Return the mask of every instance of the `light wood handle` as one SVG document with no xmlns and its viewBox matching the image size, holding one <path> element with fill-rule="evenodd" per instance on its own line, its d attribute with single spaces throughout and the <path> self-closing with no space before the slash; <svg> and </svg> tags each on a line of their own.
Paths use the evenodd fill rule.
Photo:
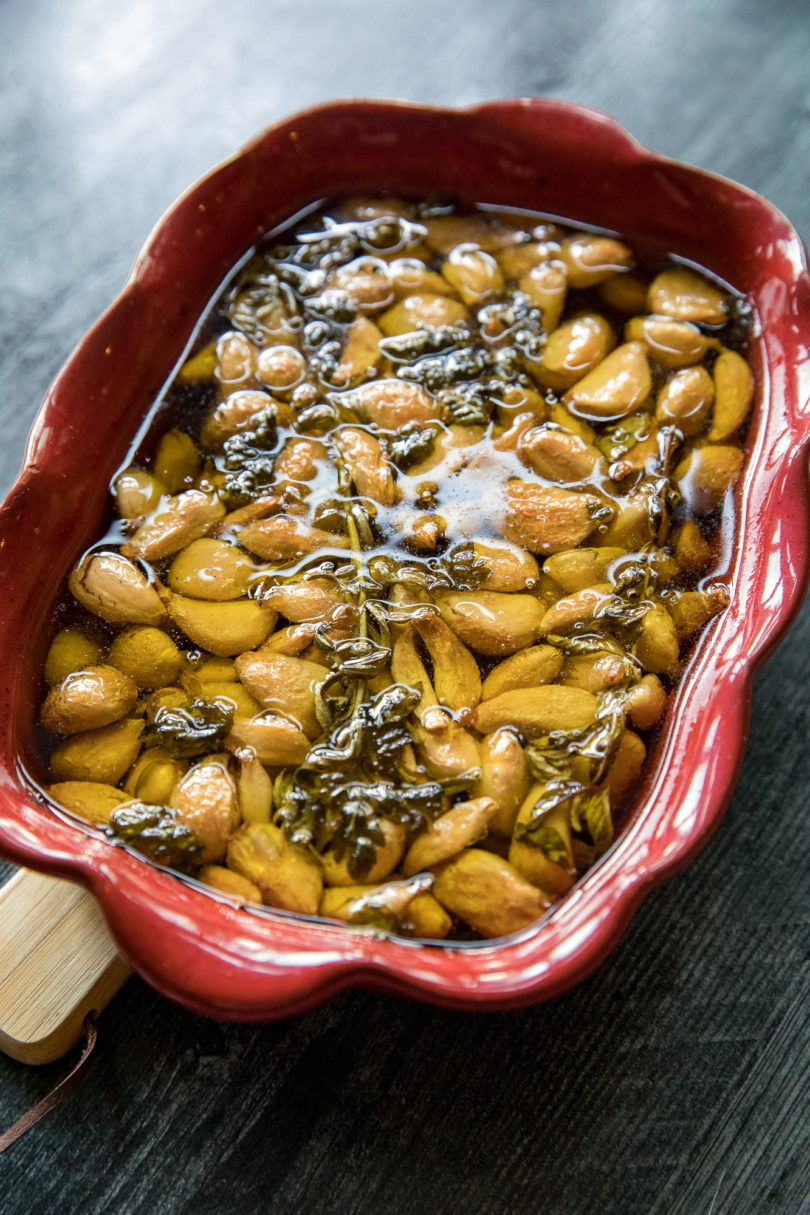
<svg viewBox="0 0 810 1215">
<path fill-rule="evenodd" d="M 0 1050 L 22 1062 L 41 1065 L 61 1057 L 78 1041 L 86 1013 L 103 1009 L 132 972 L 118 952 L 94 898 L 82 888 L 71 883 L 23 870 L 0 888 Z"/>
</svg>

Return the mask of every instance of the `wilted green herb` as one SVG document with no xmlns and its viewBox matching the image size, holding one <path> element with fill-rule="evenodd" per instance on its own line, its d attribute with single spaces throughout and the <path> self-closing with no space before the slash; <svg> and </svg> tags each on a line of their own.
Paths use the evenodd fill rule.
<svg viewBox="0 0 810 1215">
<path fill-rule="evenodd" d="M 216 459 L 217 467 L 225 473 L 225 493 L 234 505 L 244 505 L 265 493 L 272 482 L 275 461 L 278 445 L 278 431 L 275 414 L 269 409 L 258 414 L 250 430 L 233 435 L 226 440 L 221 453 Z"/>
<path fill-rule="evenodd" d="M 175 758 L 191 758 L 210 752 L 223 737 L 229 732 L 234 710 L 231 702 L 223 700 L 204 701 L 196 700 L 186 707 L 161 706 L 157 711 L 151 724 L 143 736 L 143 742 L 146 747 L 159 747 Z"/>
<path fill-rule="evenodd" d="M 402 334 L 383 338 L 379 343 L 379 348 L 384 355 L 395 362 L 410 362 L 428 355 L 467 345 L 474 339 L 471 329 L 460 326 L 440 326 L 432 329 L 418 329 Z"/>
<path fill-rule="evenodd" d="M 441 432 L 439 427 L 420 423 L 410 423 L 397 432 L 387 437 L 386 446 L 389 458 L 394 465 L 402 471 L 406 471 L 423 460 L 432 452 L 436 439 Z"/>
<path fill-rule="evenodd" d="M 157 864 L 166 866 L 188 874 L 194 874 L 202 864 L 203 844 L 190 828 L 180 821 L 174 809 L 138 802 L 130 802 L 113 811 L 106 828 L 106 835 L 128 844 Z"/>
</svg>

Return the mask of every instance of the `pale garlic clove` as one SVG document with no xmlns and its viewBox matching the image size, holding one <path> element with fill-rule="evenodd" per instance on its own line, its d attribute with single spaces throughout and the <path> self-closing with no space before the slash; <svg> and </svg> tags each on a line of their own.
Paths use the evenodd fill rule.
<svg viewBox="0 0 810 1215">
<path fill-rule="evenodd" d="M 446 864 L 434 883 L 433 892 L 438 901 L 452 913 L 484 937 L 490 939 L 507 935 L 527 927 L 538 919 L 551 904 L 552 900 L 526 880 L 509 862 L 491 852 L 471 847 Z"/>
<path fill-rule="evenodd" d="M 198 600 L 172 594 L 168 599 L 167 608 L 172 621 L 191 641 L 214 654 L 223 657 L 235 655 L 257 647 L 266 639 L 274 626 L 277 616 L 273 609 L 248 598 L 221 602 Z"/>
<path fill-rule="evenodd" d="M 536 641 L 540 637 L 544 606 L 539 600 L 530 595 L 483 591 L 471 592 L 447 592 L 436 595 L 436 602 L 445 621 L 465 645 L 477 652 L 492 656 L 502 656 L 513 653 Z"/>
<path fill-rule="evenodd" d="M 721 291 L 695 272 L 681 266 L 668 269 L 659 274 L 651 283 L 648 294 L 648 308 L 650 312 L 669 316 L 677 320 L 714 325 L 724 325 L 728 318 L 727 299 Z"/>
<path fill-rule="evenodd" d="M 215 494 L 193 489 L 164 500 L 144 521 L 134 534 L 122 544 L 121 551 L 125 557 L 142 559 L 152 562 L 172 555 L 196 539 L 212 531 L 225 514 L 225 507 Z"/>
<path fill-rule="evenodd" d="M 114 552 L 90 553 L 71 572 L 68 583 L 71 594 L 85 608 L 107 622 L 114 624 L 139 623 L 157 625 L 165 619 L 165 609 L 155 588 L 149 584 L 144 574 L 126 557 Z"/>
<path fill-rule="evenodd" d="M 280 828 L 268 823 L 246 823 L 228 842 L 227 863 L 229 868 L 245 877 L 260 890 L 263 901 L 266 905 L 313 916 L 318 913 L 323 884 L 321 866 L 305 852 L 288 841 Z"/>
<path fill-rule="evenodd" d="M 748 363 L 734 351 L 724 349 L 716 360 L 713 370 L 714 392 L 714 407 L 709 437 L 710 442 L 722 442 L 730 437 L 742 425 L 749 413 L 753 397 L 754 386 L 753 379 Z"/>
<path fill-rule="evenodd" d="M 550 645 L 535 645 L 522 650 L 505 659 L 492 669 L 483 682 L 481 700 L 488 700 L 504 692 L 520 688 L 533 687 L 552 682 L 559 676 L 563 665 L 563 656 L 560 650 Z"/>
<path fill-rule="evenodd" d="M 312 739 L 322 732 L 316 712 L 316 690 L 324 680 L 326 672 L 323 667 L 305 659 L 264 652 L 260 653 L 247 652 L 240 655 L 236 660 L 237 674 L 249 693 L 266 709 L 290 718 Z"/>
<path fill-rule="evenodd" d="M 128 795 L 112 785 L 90 780 L 69 780 L 51 784 L 46 790 L 50 799 L 60 806 L 94 825 L 103 826 L 108 822 L 113 811 L 130 799 Z"/>
<path fill-rule="evenodd" d="M 534 553 L 550 554 L 574 547 L 584 540 L 611 515 L 612 511 L 601 499 L 593 495 L 557 487 L 512 480 L 505 484 L 502 491 L 507 504 L 502 530 L 506 539 Z"/>
<path fill-rule="evenodd" d="M 141 748 L 140 737 L 144 729 L 144 723 L 141 719 L 125 718 L 110 725 L 69 738 L 55 749 L 50 759 L 51 773 L 57 782 L 72 781 L 96 781 L 115 786 L 135 761 Z"/>
<path fill-rule="evenodd" d="M 99 729 L 121 719 L 133 708 L 138 696 L 138 688 L 134 681 L 113 666 L 104 664 L 71 673 L 49 690 L 41 709 L 40 720 L 47 729 L 55 733 L 70 735 Z"/>
<path fill-rule="evenodd" d="M 251 749 L 262 764 L 272 768 L 303 763 L 310 748 L 310 742 L 306 734 L 289 719 L 267 713 L 249 718 L 235 717 L 228 735 L 224 741 L 225 748 L 233 752 L 239 752 L 247 748 Z"/>
<path fill-rule="evenodd" d="M 576 730 L 585 728 L 594 722 L 597 704 L 596 697 L 585 690 L 554 684 L 548 684 L 533 688 L 522 688 L 504 692 L 481 703 L 475 711 L 472 723 L 480 733 L 489 733 L 503 726 L 512 726 L 524 737 L 532 739 L 555 730 Z"/>
<path fill-rule="evenodd" d="M 413 840 L 402 862 L 402 871 L 407 876 L 411 876 L 423 870 L 429 869 L 475 843 L 487 834 L 490 821 L 498 809 L 497 803 L 490 797 L 478 797 L 471 800 L 460 802 L 431 822 L 428 827 Z"/>
<path fill-rule="evenodd" d="M 169 804 L 176 811 L 179 818 L 203 843 L 202 860 L 209 864 L 224 858 L 229 837 L 240 821 L 235 784 L 224 764 L 209 759 L 196 764 L 180 779 L 171 796 Z"/>
<path fill-rule="evenodd" d="M 610 353 L 591 371 L 565 393 L 564 402 L 577 412 L 596 419 L 623 417 L 640 407 L 650 394 L 652 383 L 649 365 L 643 344 L 639 342 L 628 342 Z"/>
<path fill-rule="evenodd" d="M 224 541 L 210 537 L 204 537 L 193 541 L 179 552 L 172 562 L 167 579 L 169 588 L 178 594 L 204 600 L 223 601 L 239 598 L 245 594 L 251 582 L 257 575 L 257 567 L 250 557 L 235 546 Z"/>
</svg>

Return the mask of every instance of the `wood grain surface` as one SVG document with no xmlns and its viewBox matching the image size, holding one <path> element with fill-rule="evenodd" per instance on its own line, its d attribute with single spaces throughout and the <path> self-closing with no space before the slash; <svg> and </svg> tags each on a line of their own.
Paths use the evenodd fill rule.
<svg viewBox="0 0 810 1215">
<path fill-rule="evenodd" d="M 218 1024 L 190 1015 L 133 978 L 102 1015 L 95 1065 L 85 1086 L 0 1158 L 0 1215 L 180 1215 L 425 1215 L 799 1215 L 810 1210 L 808 947 L 810 613 L 805 606 L 788 638 L 757 676 L 747 756 L 729 812 L 710 844 L 689 869 L 647 898 L 618 949 L 591 979 L 549 1004 L 506 1016 L 451 1013 L 365 993 L 349 993 L 303 1017 L 262 1028 Z M 810 9 L 804 0 L 568 0 L 465 0 L 335 0 L 103 3 L 99 0 L 6 0 L 0 7 L 0 393 L 2 489 L 15 478 L 29 424 L 52 377 L 85 330 L 116 293 L 153 222 L 190 182 L 268 123 L 312 102 L 345 95 L 393 96 L 455 105 L 502 96 L 546 94 L 602 107 L 655 150 L 724 173 L 769 196 L 807 237 L 810 230 Z M 33 1069 L 0 1056 L 0 1129 L 12 1122 L 65 1072 L 68 1062 Z"/>
</svg>

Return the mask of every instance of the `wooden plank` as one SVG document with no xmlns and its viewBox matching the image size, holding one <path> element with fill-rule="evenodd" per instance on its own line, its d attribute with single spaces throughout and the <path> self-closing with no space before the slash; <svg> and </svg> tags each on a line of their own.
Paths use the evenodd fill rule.
<svg viewBox="0 0 810 1215">
<path fill-rule="evenodd" d="M 119 954 L 93 897 L 75 884 L 23 870 L 0 889 L 0 1050 L 20 1061 L 35 1064 L 49 1063 L 65 1054 L 78 1040 L 86 1013 L 103 1009 L 132 972 Z"/>
</svg>

